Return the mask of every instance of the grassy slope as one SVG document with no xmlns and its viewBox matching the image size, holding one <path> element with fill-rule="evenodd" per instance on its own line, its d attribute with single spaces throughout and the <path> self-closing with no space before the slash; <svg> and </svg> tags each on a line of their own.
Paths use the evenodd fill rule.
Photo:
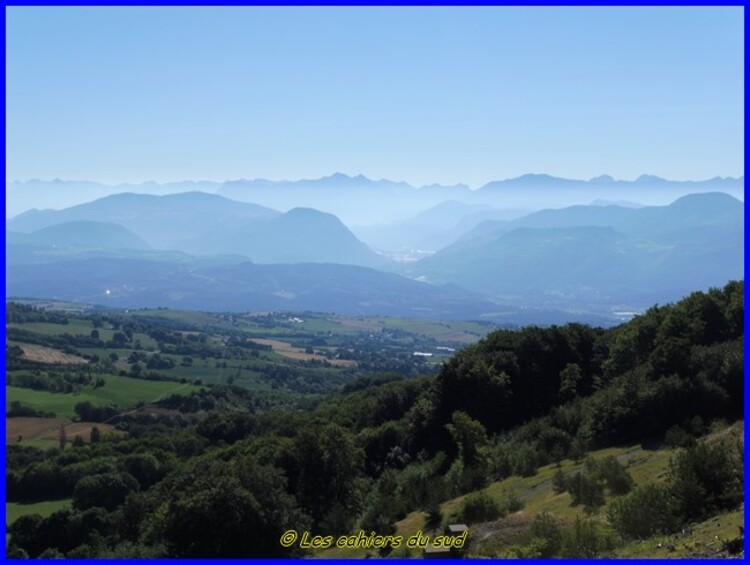
<svg viewBox="0 0 750 565">
<path fill-rule="evenodd" d="M 214 314 L 176 310 L 133 310 L 132 315 L 159 317 L 207 327 L 231 329 L 240 329 L 251 335 L 270 337 L 277 335 L 286 336 L 297 335 L 309 337 L 311 334 L 332 332 L 339 335 L 348 335 L 364 332 L 379 332 L 383 330 L 403 330 L 445 343 L 466 344 L 479 340 L 492 330 L 492 326 L 475 322 L 452 321 L 448 322 L 429 320 L 380 317 L 346 317 L 315 313 L 289 312 L 288 317 L 298 317 L 304 320 L 301 324 L 284 324 L 270 328 L 262 324 L 251 315 L 236 314 L 232 316 L 233 323 Z M 278 317 L 282 323 L 287 314 Z"/>
<path fill-rule="evenodd" d="M 615 550 L 615 556 L 620 557 L 634 558 L 655 557 L 661 558 L 694 557 L 712 557 L 721 549 L 722 540 L 731 540 L 738 536 L 739 527 L 744 525 L 744 514 L 743 509 L 715 516 L 694 526 L 691 533 L 685 536 L 658 536 L 642 541 L 635 541 Z M 674 549 L 669 548 L 670 543 Z"/>
<path fill-rule="evenodd" d="M 68 499 L 61 499 L 63 500 L 46 501 L 28 504 L 16 503 L 6 503 L 6 524 L 10 525 L 23 515 L 38 514 L 43 517 L 47 517 L 56 511 L 70 506 L 72 500 Z"/>
<path fill-rule="evenodd" d="M 134 316 L 139 316 L 160 318 L 182 322 L 187 324 L 204 325 L 216 324 L 218 320 L 217 315 L 213 314 L 194 311 L 190 311 L 171 309 L 137 309 L 129 312 Z"/>
<path fill-rule="evenodd" d="M 8 327 L 18 328 L 30 331 L 44 335 L 62 335 L 66 334 L 75 335 L 89 335 L 94 328 L 90 321 L 81 319 L 70 318 L 68 324 L 57 324 L 45 322 L 30 322 L 19 324 L 9 324 Z M 103 328 L 99 329 L 100 334 L 107 331 Z M 107 334 L 110 340 L 112 335 Z"/>
<path fill-rule="evenodd" d="M 165 381 L 149 381 L 113 375 L 104 376 L 105 386 L 93 389 L 88 387 L 79 394 L 60 394 L 8 386 L 6 390 L 6 411 L 9 407 L 11 401 L 18 400 L 24 405 L 46 412 L 53 412 L 59 416 L 71 418 L 75 415 L 74 406 L 80 402 L 89 401 L 94 405 L 114 404 L 123 409 L 134 407 L 139 402 L 153 402 L 163 397 L 173 393 L 187 394 L 200 388 L 190 384 L 183 384 Z"/>
<path fill-rule="evenodd" d="M 82 319 L 69 318 L 69 323 L 64 325 L 44 322 L 31 322 L 20 324 L 9 324 L 8 327 L 22 329 L 43 335 L 56 336 L 66 335 L 89 336 L 94 328 L 91 321 Z M 154 349 L 157 344 L 155 340 L 146 334 L 140 333 L 133 333 L 134 340 L 139 340 L 143 349 Z M 101 340 L 105 341 L 110 341 L 116 330 L 105 328 L 97 329 Z"/>
<path fill-rule="evenodd" d="M 515 476 L 490 484 L 486 490 L 495 501 L 502 502 L 506 497 L 515 495 L 525 504 L 522 510 L 494 523 L 473 525 L 469 527 L 471 543 L 470 556 L 496 556 L 517 540 L 538 513 L 547 512 L 566 524 L 574 522 L 577 517 L 590 518 L 604 522 L 607 508 L 615 498 L 607 494 L 605 504 L 594 516 L 588 516 L 581 506 L 571 506 L 569 493 L 556 494 L 552 488 L 552 477 L 558 468 L 553 464 L 541 468 L 534 477 L 521 477 Z M 675 542 L 676 552 L 669 551 L 665 546 L 667 539 L 663 536 L 626 545 L 616 550 L 614 555 L 626 557 L 674 557 L 692 555 L 712 541 L 717 534 L 720 539 L 730 539 L 736 536 L 743 519 L 742 512 L 738 511 L 714 518 L 693 528 L 693 534 L 680 539 L 679 544 Z M 669 461 L 676 450 L 663 448 L 646 451 L 639 445 L 610 448 L 589 453 L 597 460 L 612 454 L 624 464 L 637 485 L 664 481 Z M 426 514 L 422 512 L 412 512 L 396 524 L 397 530 L 396 535 L 410 536 L 424 528 Z M 445 502 L 441 506 L 445 524 L 452 523 L 451 516 L 458 511 L 465 495 Z M 329 550 L 319 553 L 320 557 L 366 557 L 367 550 Z M 561 468 L 566 474 L 580 469 L 583 463 L 566 460 L 561 463 Z M 743 423 L 738 422 L 718 434 L 742 433 Z M 411 556 L 422 555 L 412 551 Z"/>
</svg>

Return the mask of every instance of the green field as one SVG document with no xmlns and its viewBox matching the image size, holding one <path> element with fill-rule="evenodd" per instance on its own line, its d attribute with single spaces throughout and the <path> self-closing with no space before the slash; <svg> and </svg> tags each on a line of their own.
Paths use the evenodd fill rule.
<svg viewBox="0 0 750 565">
<path fill-rule="evenodd" d="M 6 525 L 11 525 L 19 518 L 24 515 L 37 514 L 43 517 L 47 517 L 56 511 L 71 506 L 71 499 L 63 499 L 61 500 L 46 501 L 28 504 L 18 503 L 6 503 Z"/>
<path fill-rule="evenodd" d="M 43 322 L 31 322 L 20 324 L 9 324 L 9 327 L 17 328 L 37 333 L 41 335 L 58 336 L 67 334 L 74 335 L 89 336 L 94 328 L 90 321 L 81 319 L 69 318 L 69 324 L 58 324 Z M 133 333 L 133 341 L 138 340 L 143 348 L 148 349 L 154 349 L 157 345 L 156 341 L 148 335 L 141 333 Z M 106 341 L 110 341 L 116 330 L 104 328 L 97 328 L 101 340 Z"/>
<path fill-rule="evenodd" d="M 126 359 L 132 353 L 138 350 L 123 348 L 124 349 L 110 348 L 103 348 L 105 347 L 95 348 L 81 347 L 75 349 L 83 355 L 87 355 L 91 356 L 96 355 L 101 359 L 107 359 L 111 353 L 116 353 L 119 359 Z"/>
<path fill-rule="evenodd" d="M 14 327 L 37 333 L 44 335 L 53 335 L 55 336 L 67 334 L 74 335 L 89 335 L 94 328 L 90 321 L 81 319 L 69 318 L 69 324 L 59 324 L 43 322 L 31 322 L 20 324 L 10 324 L 9 327 Z M 104 340 L 105 332 L 113 333 L 112 331 L 101 328 L 98 330 Z M 111 339 L 111 335 L 108 335 L 107 339 Z"/>
<path fill-rule="evenodd" d="M 300 331 L 313 332 L 331 332 L 337 334 L 349 335 L 364 332 L 379 332 L 383 330 L 400 330 L 415 334 L 444 343 L 467 344 L 479 340 L 492 330 L 495 326 L 473 322 L 454 321 L 446 322 L 431 320 L 407 319 L 384 317 L 358 317 L 354 318 L 330 316 L 309 316 L 299 315 L 305 321 L 295 327 Z"/>
<path fill-rule="evenodd" d="M 141 309 L 131 311 L 126 314 L 135 317 L 142 317 L 160 318 L 164 320 L 170 320 L 200 326 L 216 326 L 219 322 L 217 314 L 213 314 L 195 311 L 189 311 L 166 309 Z"/>
<path fill-rule="evenodd" d="M 183 384 L 166 381 L 149 381 L 113 375 L 104 375 L 105 386 L 94 389 L 86 388 L 79 394 L 62 394 L 15 387 L 10 386 L 6 387 L 6 411 L 12 401 L 19 401 L 24 405 L 46 412 L 54 412 L 57 416 L 72 418 L 75 414 L 74 407 L 77 403 L 88 401 L 95 405 L 116 404 L 121 410 L 133 407 L 140 402 L 150 403 L 173 393 L 187 394 L 200 388 L 191 384 Z"/>
<path fill-rule="evenodd" d="M 199 379 L 203 384 L 227 384 L 229 378 L 233 376 L 237 379 L 238 372 L 243 379 L 251 375 L 259 375 L 259 373 L 252 372 L 251 368 L 242 366 L 242 369 L 233 364 L 242 363 L 237 361 L 231 361 L 227 362 L 227 368 L 217 367 L 215 365 L 216 361 L 212 359 L 206 363 L 202 361 L 194 362 L 192 366 L 188 367 L 177 366 L 173 369 L 161 370 L 160 372 L 166 375 L 177 378 L 184 378 L 188 381 L 192 382 Z"/>
<path fill-rule="evenodd" d="M 34 299 L 6 299 L 6 302 L 11 301 L 20 304 L 39 308 L 53 312 L 63 312 L 69 314 L 90 314 L 94 308 L 91 305 L 79 303 L 54 300 Z"/>
<path fill-rule="evenodd" d="M 713 517 L 692 527 L 690 535 L 677 537 L 679 543 L 675 543 L 675 536 L 658 536 L 642 541 L 633 541 L 615 550 L 615 557 L 632 558 L 688 558 L 692 557 L 703 558 L 711 557 L 722 545 L 721 541 L 735 538 L 744 524 L 744 511 L 738 510 Z M 671 542 L 675 550 L 670 549 Z"/>
<path fill-rule="evenodd" d="M 448 322 L 391 318 L 373 318 L 384 325 L 388 329 L 397 329 L 421 335 L 445 343 L 460 343 L 467 344 L 479 340 L 496 327 L 490 325 L 471 322 L 452 321 Z"/>
<path fill-rule="evenodd" d="M 314 334 L 329 333 L 346 336 L 370 331 L 377 332 L 384 330 L 402 330 L 447 344 L 466 344 L 479 340 L 492 330 L 495 326 L 474 322 L 451 321 L 447 322 L 431 320 L 393 318 L 389 317 L 342 317 L 325 314 L 292 312 L 274 314 L 272 327 L 261 322 L 261 318 L 248 314 L 240 314 L 232 316 L 232 320 L 208 313 L 173 310 L 137 310 L 130 314 L 136 316 L 145 316 L 177 321 L 204 327 L 239 329 L 252 336 L 272 337 L 277 336 L 292 336 L 309 337 Z M 290 323 L 286 320 L 291 317 L 303 319 L 303 323 Z"/>
</svg>

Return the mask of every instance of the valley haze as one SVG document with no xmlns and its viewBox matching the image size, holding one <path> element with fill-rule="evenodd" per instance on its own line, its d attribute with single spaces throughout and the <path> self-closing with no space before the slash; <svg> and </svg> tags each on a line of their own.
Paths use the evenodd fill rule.
<svg viewBox="0 0 750 565">
<path fill-rule="evenodd" d="M 6 185 L 6 237 L 6 297 L 47 298 L 129 308 L 165 306 L 201 310 L 314 310 L 351 315 L 374 315 L 481 320 L 503 324 L 586 322 L 604 325 L 616 324 L 654 304 L 676 300 L 693 290 L 720 286 L 743 274 L 743 178 L 715 178 L 698 181 L 673 181 L 646 174 L 628 182 L 604 175 L 588 180 L 563 179 L 539 173 L 493 182 L 471 190 L 467 185 L 414 187 L 408 183 L 336 173 L 316 180 L 147 183 L 110 186 L 88 181 L 17 181 Z"/>
</svg>

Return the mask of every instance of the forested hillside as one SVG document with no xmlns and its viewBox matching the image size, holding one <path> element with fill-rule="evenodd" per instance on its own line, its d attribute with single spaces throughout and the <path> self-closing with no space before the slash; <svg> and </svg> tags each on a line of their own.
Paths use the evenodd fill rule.
<svg viewBox="0 0 750 565">
<path fill-rule="evenodd" d="M 403 364 L 364 372 L 312 363 L 307 374 L 290 364 L 281 389 L 195 381 L 196 366 L 186 387 L 114 414 L 113 431 L 48 447 L 7 442 L 7 500 L 16 507 L 53 501 L 58 504 L 38 513 L 24 513 L 9 525 L 9 556 L 123 557 L 128 556 L 233 557 L 310 555 L 310 550 L 278 543 L 287 530 L 334 536 L 359 531 L 411 535 L 409 528 L 434 528 L 459 520 L 470 525 L 470 534 L 530 503 L 504 491 L 502 503 L 482 489 L 534 477 L 549 481 L 588 517 L 569 523 L 563 511 L 534 512 L 534 519 L 523 525 L 517 539 L 481 549 L 484 556 L 508 555 L 511 545 L 518 556 L 611 556 L 635 538 L 677 533 L 692 523 L 737 510 L 743 500 L 742 438 L 719 431 L 743 417 L 743 282 L 732 282 L 722 289 L 695 293 L 676 304 L 655 306 L 626 324 L 607 330 L 576 324 L 496 330 L 435 365 Z M 179 384 L 180 367 L 156 367 L 174 354 L 199 360 L 201 352 L 183 353 L 180 344 L 202 345 L 209 359 L 223 346 L 234 352 L 226 361 L 273 362 L 269 348 L 246 345 L 233 318 L 202 332 L 175 317 L 167 330 L 132 326 L 130 339 L 153 339 L 152 349 L 137 364 L 153 363 L 152 373 L 166 375 L 161 382 Z M 636 451 L 657 450 L 652 475 L 627 466 L 635 444 Z M 34 369 L 11 343 L 5 354 L 18 370 L 33 373 Z M 357 362 L 380 359 L 376 351 L 395 345 L 405 335 L 392 331 L 393 344 L 374 347 Z M 16 316 L 41 316 L 35 323 L 55 323 L 43 317 L 67 315 L 8 310 Z M 304 380 L 330 377 L 337 379 L 331 386 L 303 387 Z M 99 365 L 91 362 L 91 382 L 70 384 L 94 391 Z M 100 391 L 112 385 L 117 361 L 113 359 Z M 96 339 L 113 340 L 116 330 L 100 327 Z M 20 324 L 13 339 L 24 340 Z M 13 407 L 22 416 L 23 402 Z"/>
</svg>

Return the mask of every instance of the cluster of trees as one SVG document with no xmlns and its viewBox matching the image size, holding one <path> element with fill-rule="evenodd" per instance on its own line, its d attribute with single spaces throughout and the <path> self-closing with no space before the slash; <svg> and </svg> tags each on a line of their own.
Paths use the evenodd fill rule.
<svg viewBox="0 0 750 565">
<path fill-rule="evenodd" d="M 94 405 L 89 401 L 77 402 L 73 409 L 80 420 L 86 422 L 104 422 L 113 418 L 119 413 L 118 407 L 115 405 Z"/>
<path fill-rule="evenodd" d="M 464 523 L 469 525 L 481 522 L 493 521 L 510 513 L 523 509 L 523 504 L 517 497 L 513 496 L 506 498 L 501 504 L 496 501 L 484 491 L 477 491 L 466 496 L 463 501 L 460 509 L 453 519 L 457 522 Z"/>
<path fill-rule="evenodd" d="M 144 429 L 134 426 L 128 438 L 104 434 L 98 440 L 88 444 L 71 442 L 69 447 L 63 450 L 52 448 L 45 451 L 19 444 L 8 445 L 7 452 L 6 494 L 8 502 L 32 502 L 73 497 L 81 480 L 87 477 L 112 474 L 128 474 L 137 480 L 138 488 L 128 478 L 122 479 L 136 490 L 146 490 L 161 480 L 180 465 L 180 461 L 200 453 L 209 445 L 206 440 L 177 426 L 169 428 L 151 425 Z M 87 498 L 95 503 L 97 498 L 92 496 Z M 109 509 L 119 504 L 108 504 Z"/>
<path fill-rule="evenodd" d="M 69 325 L 68 316 L 64 313 L 52 311 L 30 305 L 14 302 L 6 303 L 6 324 L 18 324 L 39 322 L 64 325 Z"/>
<path fill-rule="evenodd" d="M 741 444 L 718 441 L 713 443 L 702 441 L 695 445 L 680 451 L 671 461 L 666 481 L 637 488 L 628 496 L 614 502 L 608 511 L 608 520 L 623 539 L 637 539 L 659 534 L 671 533 L 692 522 L 702 520 L 718 512 L 739 508 L 743 500 L 743 450 Z"/>
<path fill-rule="evenodd" d="M 6 416 L 10 418 L 15 417 L 36 417 L 53 418 L 56 416 L 54 412 L 47 412 L 30 407 L 25 405 L 19 401 L 15 400 L 10 402 L 9 406 L 6 412 Z"/>
<path fill-rule="evenodd" d="M 624 495 L 632 489 L 634 482 L 623 465 L 614 457 L 610 456 L 598 461 L 592 458 L 586 458 L 582 470 L 566 477 L 562 470 L 558 470 L 553 478 L 553 489 L 558 493 L 568 491 L 571 496 L 572 505 L 583 505 L 587 512 L 592 513 L 605 503 L 604 492 L 606 487 L 612 495 Z"/>
<path fill-rule="evenodd" d="M 77 348 L 121 348 L 129 345 L 135 348 L 141 347 L 137 340 L 131 345 L 125 333 L 115 332 L 112 340 L 106 341 L 102 340 L 94 330 L 87 335 L 67 333 L 56 335 L 42 334 L 19 327 L 6 327 L 6 335 L 9 340 L 33 344 L 43 345 L 60 349 L 70 354 L 81 355 Z"/>
<path fill-rule="evenodd" d="M 546 512 L 537 515 L 522 540 L 511 548 L 506 557 L 529 558 L 550 558 L 554 557 L 571 558 L 592 558 L 605 555 L 617 545 L 617 541 L 610 530 L 599 521 L 576 518 L 573 524 L 566 526 Z"/>
<path fill-rule="evenodd" d="M 65 394 L 79 392 L 83 386 L 95 385 L 101 380 L 100 387 L 105 381 L 100 377 L 96 378 L 86 369 L 77 370 L 73 367 L 51 373 L 37 369 L 29 371 L 9 371 L 6 380 L 6 385 L 37 390 L 42 390 Z"/>
<path fill-rule="evenodd" d="M 183 413 L 188 413 L 197 412 L 203 410 L 207 411 L 211 410 L 216 406 L 212 395 L 204 392 L 205 388 L 200 391 L 186 395 L 182 394 L 172 394 L 157 401 L 157 404 L 166 408 L 178 410 Z"/>
</svg>

